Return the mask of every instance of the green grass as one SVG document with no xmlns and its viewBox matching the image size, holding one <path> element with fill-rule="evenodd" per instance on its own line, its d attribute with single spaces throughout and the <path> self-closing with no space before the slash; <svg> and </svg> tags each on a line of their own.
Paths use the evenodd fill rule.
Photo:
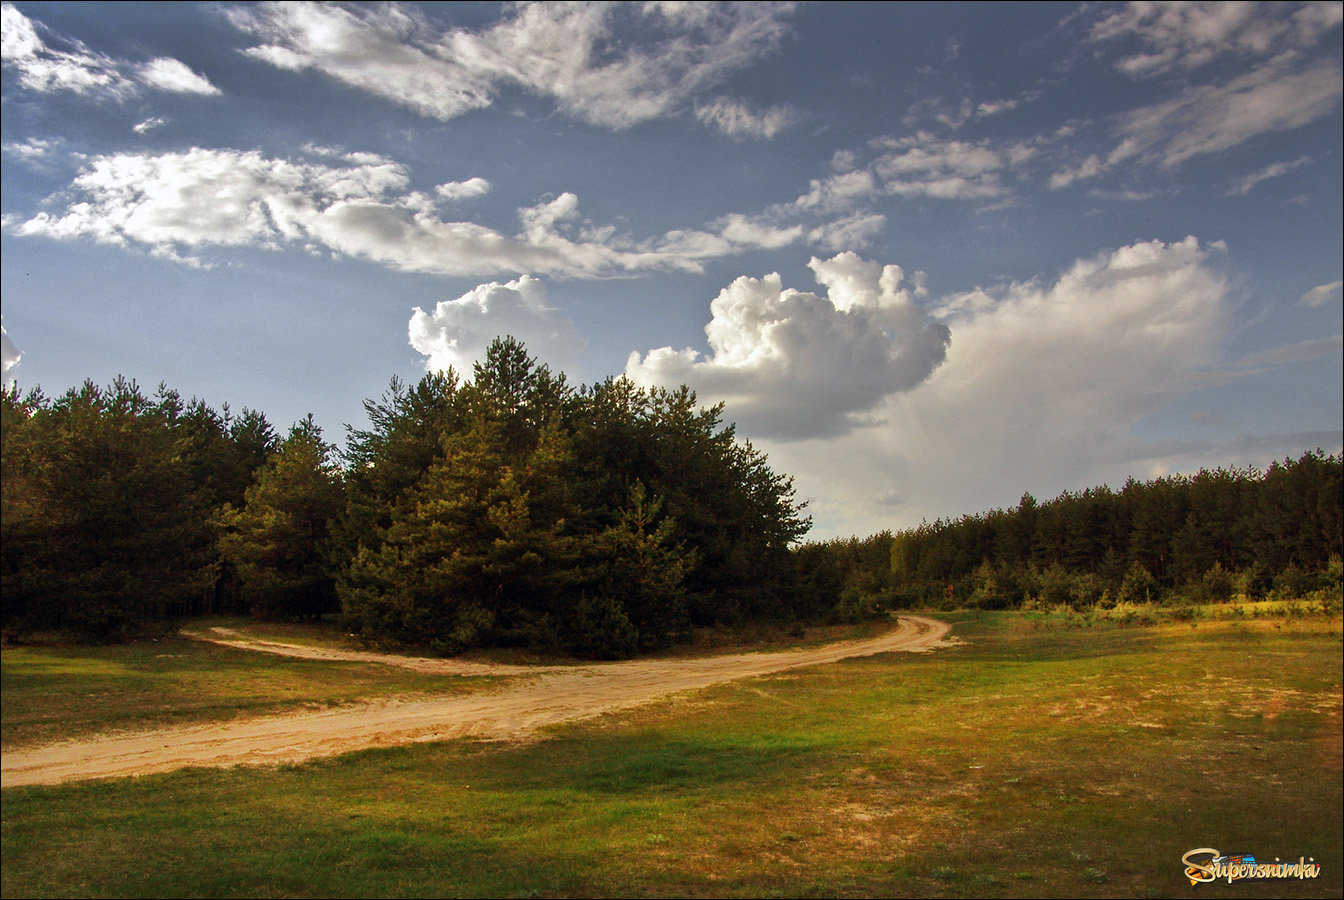
<svg viewBox="0 0 1344 900">
<path fill-rule="evenodd" d="M 104 647 L 5 647 L 0 656 L 0 745 L 6 748 L 91 734 L 101 731 L 224 720 L 241 715 L 265 714 L 405 693 L 454 693 L 479 689 L 495 679 L 447 678 L 376 664 L 311 661 L 238 650 L 177 637 Z"/>
<path fill-rule="evenodd" d="M 1048 896 L 1190 896 L 1179 857 L 1196 846 L 1280 858 L 1314 857 L 1324 870 L 1318 882 L 1201 885 L 1198 895 L 1338 897 L 1342 888 L 1341 631 L 1338 616 L 1121 627 L 1110 622 L 1049 630 L 1023 614 L 945 613 L 966 645 L 932 654 L 873 657 L 728 685 L 550 732 L 548 739 L 522 744 L 451 742 L 365 752 L 277 769 L 196 770 L 135 779 L 3 792 L 3 896 Z"/>
</svg>

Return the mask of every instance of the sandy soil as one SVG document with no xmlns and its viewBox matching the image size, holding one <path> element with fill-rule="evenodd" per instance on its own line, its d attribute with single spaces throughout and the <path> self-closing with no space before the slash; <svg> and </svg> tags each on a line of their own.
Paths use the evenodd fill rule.
<svg viewBox="0 0 1344 900">
<path fill-rule="evenodd" d="M 854 657 L 891 652 L 923 652 L 945 645 L 950 626 L 935 619 L 906 615 L 894 630 L 876 638 L 839 642 L 815 648 L 682 659 L 648 659 L 574 666 L 507 666 L 330 649 L 251 639 L 227 628 L 192 636 L 236 647 L 305 658 L 383 663 L 447 675 L 488 675 L 517 676 L 496 691 L 443 698 L 410 697 L 220 723 L 110 734 L 5 752 L 0 760 L 0 785 L 6 787 L 147 774 L 194 766 L 264 765 L 295 762 L 362 749 L 462 737 L 517 740 L 549 725 L 630 708 L 671 694 L 697 690 L 713 684 Z"/>
</svg>

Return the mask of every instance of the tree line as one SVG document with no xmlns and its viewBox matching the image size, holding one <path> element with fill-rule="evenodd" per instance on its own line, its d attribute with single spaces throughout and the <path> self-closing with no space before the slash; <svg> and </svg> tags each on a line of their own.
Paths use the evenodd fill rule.
<svg viewBox="0 0 1344 900">
<path fill-rule="evenodd" d="M 446 654 L 482 645 L 519 645 L 616 658 L 667 645 L 696 626 L 760 619 L 824 618 L 836 599 L 802 592 L 792 549 L 810 527 L 789 479 L 770 470 L 766 458 L 722 423 L 720 407 L 702 409 L 688 388 L 644 390 L 621 378 L 575 389 L 511 338 L 497 340 L 466 380 L 454 371 L 428 374 L 413 386 L 394 379 L 383 397 L 365 402 L 369 427 L 350 431 L 339 454 L 309 417 L 280 438 L 262 413 L 218 411 L 163 387 L 151 396 L 121 378 L 105 389 L 87 383 L 54 400 L 12 388 L 3 395 L 3 625 L 9 639 L 39 631 L 62 631 L 93 640 L 114 640 L 180 617 L 231 611 L 278 619 L 334 614 L 371 644 L 424 644 Z"/>
<path fill-rule="evenodd" d="M 0 394 L 0 572 L 5 640 L 52 631 L 94 641 L 117 640 L 191 616 L 226 613 L 288 619 L 332 616 L 371 645 L 416 645 L 451 654 L 477 646 L 514 645 L 613 659 L 665 647 L 699 627 L 750 622 L 858 621 L 910 607 L 1206 602 L 1234 597 L 1296 596 L 1341 583 L 1341 458 L 1317 451 L 1258 470 L 1226 469 L 1066 493 L 1044 504 L 1025 494 L 1017 507 L 853 539 L 802 543 L 810 524 L 788 478 L 722 420 L 722 407 L 702 408 L 689 388 L 643 390 L 622 377 L 575 388 L 507 337 L 495 341 L 467 379 L 450 369 L 407 384 L 395 378 L 382 397 L 365 401 L 368 427 L 348 430 L 343 451 L 329 444 L 310 416 L 280 435 L 261 412 L 219 410 L 162 386 L 152 395 L 122 378 L 105 388 L 88 383 L 55 399 L 12 388 Z"/>
<path fill-rule="evenodd" d="M 1015 508 L 943 520 L 898 533 L 885 532 L 862 540 L 835 541 L 800 551 L 815 554 L 814 577 L 829 581 L 841 594 L 840 609 L 970 606 L 1003 610 L 1032 602 L 1047 606 L 1104 607 L 1122 603 L 1206 603 L 1232 599 L 1297 598 L 1321 589 L 1340 589 L 1344 482 L 1341 456 L 1316 451 L 1269 465 L 1269 469 L 1223 468 L 1141 482 L 1131 479 L 1118 491 L 1105 486 L 1065 493 L 1043 504 L 1027 493 Z"/>
</svg>

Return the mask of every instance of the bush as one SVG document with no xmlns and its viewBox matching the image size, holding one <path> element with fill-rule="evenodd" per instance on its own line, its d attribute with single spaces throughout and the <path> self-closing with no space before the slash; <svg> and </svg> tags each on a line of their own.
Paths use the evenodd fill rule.
<svg viewBox="0 0 1344 900">
<path fill-rule="evenodd" d="M 588 658 L 610 660 L 627 658 L 634 655 L 639 646 L 639 634 L 625 612 L 614 599 L 604 594 L 594 597 L 583 597 L 578 604 L 571 627 L 568 649 L 576 655 Z"/>
</svg>

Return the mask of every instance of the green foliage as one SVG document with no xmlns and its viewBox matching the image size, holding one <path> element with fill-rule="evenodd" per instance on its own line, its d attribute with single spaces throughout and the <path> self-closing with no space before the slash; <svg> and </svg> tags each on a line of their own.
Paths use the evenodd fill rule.
<svg viewBox="0 0 1344 900">
<path fill-rule="evenodd" d="M 629 500 L 617 523 L 597 536 L 594 548 L 602 566 L 597 596 L 610 600 L 612 606 L 627 618 L 634 641 L 646 649 L 664 647 L 688 627 L 686 576 L 695 566 L 696 554 L 676 541 L 674 520 L 661 516 L 662 499 L 649 497 L 642 482 L 636 481 L 630 490 Z M 579 619 L 586 614 L 580 608 Z M 586 615 L 596 612 L 595 606 Z M 615 653 L 616 657 L 630 654 Z"/>
<path fill-rule="evenodd" d="M 643 390 L 620 378 L 576 391 L 511 338 L 496 340 L 466 382 L 455 372 L 427 375 L 411 387 L 394 378 L 383 398 L 365 402 L 370 427 L 349 432 L 341 470 L 310 416 L 281 443 L 258 412 L 234 417 L 162 387 L 152 399 L 121 379 L 105 391 L 90 384 L 55 401 L 11 390 L 3 396 L 4 624 L 7 635 L 52 628 L 104 640 L 182 615 L 237 610 L 268 618 L 317 617 L 339 606 L 345 622 L 370 642 L 429 644 L 449 653 L 484 644 L 514 644 L 614 657 L 667 645 L 695 625 L 830 614 L 839 592 L 817 581 L 802 592 L 789 549 L 809 528 L 789 479 L 771 472 L 764 457 L 722 423 L 721 408 L 701 409 L 690 390 Z"/>
<path fill-rule="evenodd" d="M 599 659 L 619 659 L 632 656 L 639 647 L 639 633 L 621 604 L 616 598 L 608 594 L 599 594 L 594 596 L 584 596 L 579 600 L 570 627 L 569 648 L 578 655 Z"/>
<path fill-rule="evenodd" d="M 989 609 L 1013 608 L 1028 601 L 1079 608 L 1153 602 L 1210 603 L 1242 598 L 1297 599 L 1338 582 L 1331 566 L 1339 567 L 1344 480 L 1342 459 L 1318 451 L 1273 465 L 1266 471 L 1222 469 L 1140 483 L 1131 479 L 1119 493 L 1102 486 L 1041 503 L 1027 493 L 1015 509 L 928 524 L 896 535 L 877 536 L 890 549 L 886 561 L 857 557 L 845 541 L 819 545 L 842 575 L 842 590 L 855 590 L 881 607 L 966 605 Z"/>
<path fill-rule="evenodd" d="M 395 383 L 381 404 L 368 404 L 374 429 L 352 435 L 350 495 L 338 529 L 347 561 L 338 583 L 344 622 L 371 642 L 427 643 L 447 653 L 485 644 L 525 645 L 611 658 L 665 645 L 693 624 L 780 614 L 775 596 L 788 571 L 788 545 L 806 530 L 788 480 L 770 472 L 763 457 L 720 425 L 719 409 L 701 410 L 690 391 L 645 391 L 620 378 L 575 392 L 511 338 L 494 342 L 468 382 L 430 375 L 412 390 Z"/>
<path fill-rule="evenodd" d="M 333 449 L 322 440 L 321 431 L 310 417 L 294 426 L 273 457 L 259 470 L 256 481 L 247 489 L 241 509 L 225 503 L 216 519 L 221 532 L 217 543 L 222 557 L 238 572 L 240 592 L 247 610 L 258 618 L 316 618 L 336 608 L 335 584 L 329 561 L 328 526 L 342 507 L 341 475 L 331 461 Z"/>
<path fill-rule="evenodd" d="M 21 397 L 15 388 L 3 394 L 3 568 L 4 628 L 10 636 L 33 630 L 58 630 L 95 640 L 116 639 L 168 618 L 212 609 L 219 598 L 220 579 L 209 522 L 218 503 L 239 500 L 272 436 L 262 416 L 246 413 L 239 421 L 216 413 L 197 400 L 185 404 L 177 394 L 162 387 L 154 397 L 146 397 L 134 383 L 120 378 L 105 390 L 88 383 L 51 402 L 36 392 Z"/>
</svg>

